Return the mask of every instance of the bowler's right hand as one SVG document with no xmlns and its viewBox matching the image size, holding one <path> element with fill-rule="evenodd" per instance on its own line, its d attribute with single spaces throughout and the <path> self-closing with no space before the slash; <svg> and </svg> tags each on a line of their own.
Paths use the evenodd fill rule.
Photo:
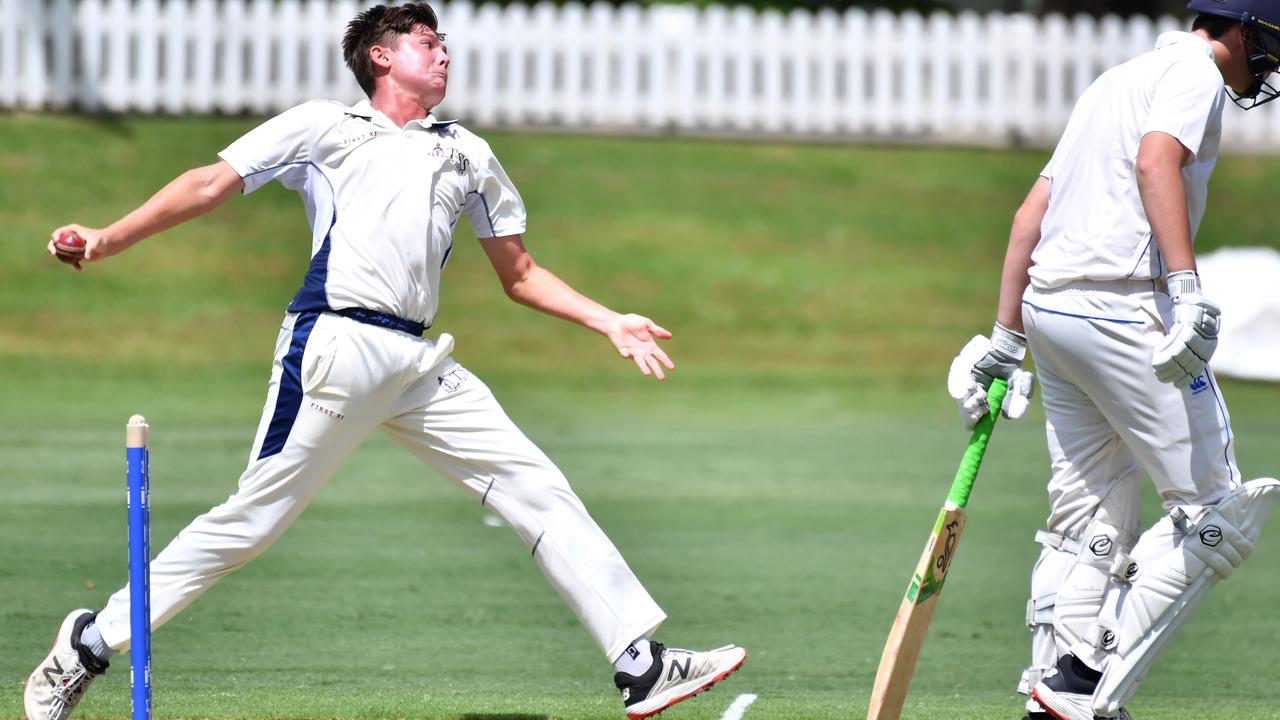
<svg viewBox="0 0 1280 720">
<path fill-rule="evenodd" d="M 52 257 L 57 257 L 55 242 L 60 235 L 67 232 L 72 232 L 80 236 L 86 242 L 84 261 L 89 262 L 100 260 L 112 254 L 109 250 L 107 240 L 103 237 L 104 230 L 85 227 L 77 224 L 70 224 L 56 228 L 51 234 L 47 247 L 47 251 Z"/>
</svg>

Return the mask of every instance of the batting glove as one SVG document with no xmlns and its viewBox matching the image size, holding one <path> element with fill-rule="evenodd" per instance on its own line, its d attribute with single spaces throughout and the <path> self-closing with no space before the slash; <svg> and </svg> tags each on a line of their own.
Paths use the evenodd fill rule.
<svg viewBox="0 0 1280 720">
<path fill-rule="evenodd" d="M 1202 375 L 1217 346 L 1221 309 L 1202 295 L 1198 274 L 1193 271 L 1180 271 L 1169 274 L 1167 281 L 1173 305 L 1173 324 L 1153 353 L 1152 366 L 1158 379 L 1181 389 L 1189 386 Z"/>
<path fill-rule="evenodd" d="M 996 323 L 994 327 L 984 355 L 973 364 L 971 372 L 972 378 L 986 390 L 996 378 L 1009 380 L 1015 371 L 1019 369 L 1026 353 L 1027 343 L 1025 336 Z"/>
<path fill-rule="evenodd" d="M 1015 420 L 1025 416 L 1035 389 L 1034 374 L 1019 368 L 1026 349 L 1025 337 L 1008 329 L 997 323 L 991 337 L 975 336 L 952 362 L 948 377 L 948 392 L 958 403 L 959 413 L 966 429 L 970 429 L 988 412 L 987 389 L 996 378 L 1008 380 L 1009 389 L 1002 404 L 1002 415 Z"/>
</svg>

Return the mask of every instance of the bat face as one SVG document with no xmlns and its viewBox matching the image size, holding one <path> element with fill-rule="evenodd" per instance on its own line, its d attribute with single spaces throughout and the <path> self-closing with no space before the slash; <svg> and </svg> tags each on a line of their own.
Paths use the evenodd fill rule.
<svg viewBox="0 0 1280 720">
<path fill-rule="evenodd" d="M 884 650 L 871 694 L 867 720 L 898 720 L 931 619 L 955 556 L 959 538 L 964 528 L 966 507 L 1007 388 L 1007 381 L 996 379 L 988 391 L 989 412 L 975 425 L 955 478 L 900 606 Z"/>
<path fill-rule="evenodd" d="M 905 601 L 917 605 L 924 603 L 941 591 L 954 556 L 960 534 L 964 526 L 964 511 L 948 512 L 944 510 L 939 516 L 918 568 L 908 588 Z"/>
</svg>

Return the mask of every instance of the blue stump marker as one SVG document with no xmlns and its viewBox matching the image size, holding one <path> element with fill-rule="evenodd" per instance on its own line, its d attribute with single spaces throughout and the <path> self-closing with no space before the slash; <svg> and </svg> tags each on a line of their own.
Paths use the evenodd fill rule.
<svg viewBox="0 0 1280 720">
<path fill-rule="evenodd" d="M 149 720 L 151 716 L 150 588 L 149 429 L 146 420 L 139 414 L 130 418 L 126 431 L 129 568 L 131 622 L 131 680 L 132 720 Z"/>
</svg>

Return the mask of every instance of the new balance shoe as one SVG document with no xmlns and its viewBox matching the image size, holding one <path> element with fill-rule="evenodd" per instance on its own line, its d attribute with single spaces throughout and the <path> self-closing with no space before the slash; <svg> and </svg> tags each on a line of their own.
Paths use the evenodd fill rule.
<svg viewBox="0 0 1280 720">
<path fill-rule="evenodd" d="M 1054 716 L 1046 712 L 1029 712 L 1024 716 L 1023 720 L 1057 720 Z M 1132 718 L 1125 708 L 1121 708 L 1118 714 L 1114 720 L 1132 720 Z"/>
<path fill-rule="evenodd" d="M 657 714 L 677 703 L 706 690 L 741 667 L 748 653 L 746 649 L 730 645 L 710 651 L 702 652 L 671 648 L 665 648 L 662 644 L 650 641 L 654 662 L 643 675 L 636 676 L 621 672 L 615 674 L 615 685 L 621 693 L 627 717 L 631 720 L 640 720 Z"/>
<path fill-rule="evenodd" d="M 1031 695 L 1051 717 L 1060 720 L 1107 720 L 1093 714 L 1093 695 L 1102 674 L 1090 668 L 1072 655 L 1063 655 L 1058 662 L 1058 672 L 1038 683 L 1033 689 Z M 1128 711 L 1122 707 L 1114 720 L 1131 720 Z"/>
<path fill-rule="evenodd" d="M 79 641 L 81 632 L 97 615 L 86 609 L 79 609 L 72 612 L 64 619 L 49 655 L 31 674 L 24 687 L 24 707 L 28 720 L 66 720 L 70 715 L 93 680 L 107 669 L 108 663 L 93 656 Z"/>
</svg>

